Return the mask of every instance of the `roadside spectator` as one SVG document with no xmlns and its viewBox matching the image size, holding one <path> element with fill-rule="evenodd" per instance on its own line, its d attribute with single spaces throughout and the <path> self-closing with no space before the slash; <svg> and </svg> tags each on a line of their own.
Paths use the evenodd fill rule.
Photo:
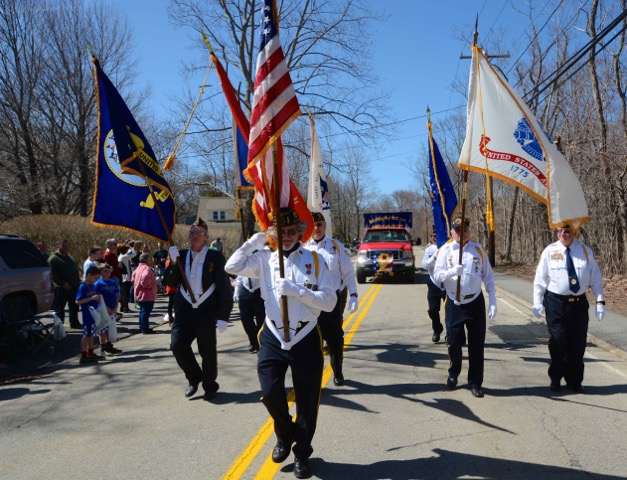
<svg viewBox="0 0 627 480">
<path fill-rule="evenodd" d="M 47 246 L 46 242 L 45 242 L 41 241 L 43 242 L 38 242 L 37 245 L 38 250 L 39 250 L 44 258 L 44 259 L 48 260 L 49 256 L 48 252 L 47 251 Z"/>
<path fill-rule="evenodd" d="M 48 263 L 50 267 L 54 285 L 54 298 L 52 308 L 63 323 L 65 318 L 65 308 L 68 304 L 70 328 L 78 329 L 83 328 L 78 319 L 78 308 L 75 300 L 80 282 L 79 269 L 74 259 L 69 253 L 69 242 L 65 239 L 59 241 L 57 250 L 48 258 Z"/>
<path fill-rule="evenodd" d="M 168 258 L 168 251 L 163 248 L 163 242 L 158 242 L 157 246 L 157 250 L 153 254 L 153 258 L 155 267 L 158 275 L 163 276 L 165 272 L 166 267 L 165 265 Z"/>
<path fill-rule="evenodd" d="M 164 315 L 164 320 L 171 326 L 174 320 L 175 316 L 173 311 L 174 299 L 178 289 L 177 286 L 165 285 L 165 293 L 168 298 L 168 302 L 167 311 L 166 315 Z M 169 267 L 171 261 L 170 261 L 169 256 L 165 263 L 166 269 Z"/>
<path fill-rule="evenodd" d="M 222 237 L 218 237 L 213 241 L 211 242 L 210 247 L 211 248 L 220 252 L 221 254 L 223 251 L 223 244 L 221 238 Z"/>
<path fill-rule="evenodd" d="M 84 261 L 83 266 L 83 279 L 85 278 L 87 269 L 93 266 L 101 268 L 103 253 L 101 248 L 97 246 L 94 246 L 89 249 L 88 254 L 88 258 Z"/>
<path fill-rule="evenodd" d="M 101 295 L 96 292 L 95 283 L 101 275 L 98 267 L 90 267 L 87 271 L 85 277 L 84 282 L 80 284 L 75 298 L 76 304 L 81 306 L 83 323 L 83 334 L 81 340 L 81 352 L 80 363 L 95 363 L 101 358 L 94 354 L 93 336 L 95 335 L 95 319 L 91 316 L 90 307 L 98 309 Z"/>
<path fill-rule="evenodd" d="M 131 313 L 129 306 L 129 302 L 131 301 L 132 271 L 131 262 L 132 254 L 132 250 L 130 246 L 125 244 L 118 244 L 117 252 L 119 253 L 118 260 L 122 277 L 122 282 L 120 288 L 120 309 L 122 313 Z"/>
<path fill-rule="evenodd" d="M 152 268 L 152 254 L 145 252 L 139 256 L 139 264 L 137 268 L 132 274 L 132 280 L 135 298 L 140 308 L 139 317 L 139 325 L 141 333 L 146 334 L 151 334 L 155 332 L 149 327 L 149 318 L 155 303 L 157 292 L 157 283 L 155 274 Z"/>
<path fill-rule="evenodd" d="M 112 267 L 111 278 L 117 283 L 118 287 L 121 285 L 121 274 L 118 260 L 117 247 L 117 243 L 115 238 L 111 238 L 106 240 L 106 249 L 103 258 L 106 263 Z"/>
<path fill-rule="evenodd" d="M 119 288 L 115 281 L 110 278 L 112 269 L 110 265 L 106 264 L 100 270 L 101 278 L 95 282 L 96 291 L 102 296 L 108 313 L 110 317 L 114 317 L 117 309 L 119 298 Z M 101 351 L 101 355 L 115 355 L 122 352 L 113 346 L 109 336 L 109 328 L 107 327 L 98 332 L 99 336 Z"/>
</svg>

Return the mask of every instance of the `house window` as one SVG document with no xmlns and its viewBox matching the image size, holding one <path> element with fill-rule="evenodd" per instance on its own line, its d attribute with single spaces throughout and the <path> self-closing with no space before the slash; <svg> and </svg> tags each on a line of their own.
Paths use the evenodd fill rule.
<svg viewBox="0 0 627 480">
<path fill-rule="evenodd" d="M 225 212 L 223 211 L 221 211 L 220 214 L 220 220 L 225 220 L 226 218 Z"/>
<path fill-rule="evenodd" d="M 215 221 L 219 220 L 219 212 L 215 211 L 213 211 L 213 220 Z"/>
<path fill-rule="evenodd" d="M 226 212 L 224 211 L 213 211 L 213 221 L 222 221 L 226 220 Z"/>
</svg>

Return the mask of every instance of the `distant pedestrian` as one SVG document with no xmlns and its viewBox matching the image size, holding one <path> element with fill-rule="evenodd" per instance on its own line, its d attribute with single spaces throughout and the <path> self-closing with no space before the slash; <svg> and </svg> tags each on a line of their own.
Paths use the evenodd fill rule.
<svg viewBox="0 0 627 480">
<path fill-rule="evenodd" d="M 139 317 L 139 325 L 141 333 L 146 334 L 150 334 L 154 333 L 149 324 L 149 318 L 154 306 L 157 294 L 157 283 L 155 274 L 152 267 L 153 262 L 151 253 L 143 252 L 139 258 L 139 264 L 137 268 L 132 274 L 132 280 L 134 291 L 135 299 L 140 308 Z"/>
<path fill-rule="evenodd" d="M 79 268 L 74 259 L 69 253 L 69 242 L 65 239 L 59 241 L 57 250 L 51 254 L 48 260 L 54 284 L 54 298 L 52 308 L 63 323 L 65 316 L 65 306 L 68 305 L 70 327 L 76 329 L 83 328 L 78 319 L 78 307 L 75 300 L 80 282 Z"/>
<path fill-rule="evenodd" d="M 81 306 L 83 325 L 83 332 L 81 340 L 81 352 L 80 363 L 96 363 L 100 357 L 94 354 L 94 343 L 93 338 L 95 334 L 95 324 L 96 320 L 91 315 L 90 307 L 96 310 L 99 308 L 101 296 L 96 290 L 95 283 L 100 276 L 100 271 L 98 267 L 93 266 L 88 268 L 85 277 L 84 282 L 80 284 L 75 298 L 76 304 Z"/>
<path fill-rule="evenodd" d="M 440 308 L 441 304 L 446 298 L 446 291 L 443 284 L 436 281 L 433 275 L 438 252 L 436 234 L 432 233 L 430 242 L 426 247 L 422 262 L 422 267 L 428 272 L 429 276 L 427 280 L 427 287 L 428 315 L 431 321 L 432 327 L 432 339 L 433 343 L 437 343 L 440 339 L 441 334 L 444 329 L 440 319 Z"/>
<path fill-rule="evenodd" d="M 131 263 L 132 251 L 129 245 L 125 244 L 118 244 L 117 252 L 119 253 L 118 260 L 122 277 L 122 282 L 120 288 L 120 311 L 123 313 L 131 313 L 129 306 L 129 302 L 131 302 L 132 271 Z"/>
<path fill-rule="evenodd" d="M 87 258 L 83 264 L 83 278 L 85 278 L 86 272 L 88 268 L 93 266 L 101 268 L 104 263 L 103 260 L 103 253 L 101 248 L 97 246 L 93 246 L 89 249 Z"/>
<path fill-rule="evenodd" d="M 46 242 L 41 241 L 43 242 L 37 242 L 37 247 L 40 252 L 44 258 L 44 259 L 48 260 L 49 256 L 48 252 L 47 251 L 48 248 Z"/>
<path fill-rule="evenodd" d="M 448 371 L 447 385 L 451 390 L 456 387 L 462 364 L 462 346 L 468 343 L 468 383 L 473 396 L 480 398 L 484 396 L 482 388 L 484 373 L 484 348 L 486 329 L 486 314 L 485 301 L 482 291 L 482 281 L 489 296 L 489 319 L 493 320 L 497 314 L 496 297 L 496 289 L 491 265 L 483 248 L 477 243 L 470 241 L 470 222 L 466 218 L 462 229 L 462 223 L 459 219 L 453 222 L 451 232 L 453 241 L 447 243 L 440 248 L 434 269 L 434 278 L 436 283 L 444 283 L 448 298 L 445 303 L 445 314 L 446 334 L 450 364 Z M 461 265 L 459 261 L 460 247 L 463 252 Z M 459 302 L 457 298 L 458 288 L 457 287 L 459 278 Z M 463 235 L 463 247 L 459 245 Z M 466 343 L 466 329 L 469 337 Z"/>
<path fill-rule="evenodd" d="M 213 241 L 211 243 L 210 248 L 211 248 L 220 252 L 221 254 L 223 251 L 223 244 L 221 238 L 222 237 L 218 237 Z"/>
<path fill-rule="evenodd" d="M 585 294 L 590 287 L 596 299 L 596 315 L 599 321 L 605 316 L 605 303 L 603 293 L 601 272 L 591 249 L 576 240 L 576 233 L 568 224 L 557 229 L 558 240 L 545 248 L 541 255 L 534 281 L 534 305 L 532 311 L 538 319 L 546 310 L 546 319 L 549 335 L 549 351 L 551 359 L 548 371 L 551 391 L 556 392 L 560 390 L 563 377 L 567 386 L 576 393 L 586 393 L 582 383 L 584 375 L 584 358 L 589 320 L 588 314 L 589 304 Z"/>
</svg>

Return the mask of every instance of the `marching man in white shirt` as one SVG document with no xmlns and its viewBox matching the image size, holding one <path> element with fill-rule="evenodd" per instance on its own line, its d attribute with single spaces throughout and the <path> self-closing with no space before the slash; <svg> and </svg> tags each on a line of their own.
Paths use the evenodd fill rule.
<svg viewBox="0 0 627 480">
<path fill-rule="evenodd" d="M 463 232 L 460 218 L 452 224 L 452 242 L 447 243 L 440 248 L 434 270 L 434 277 L 437 283 L 444 283 L 448 298 L 445 303 L 445 322 L 450 365 L 448 371 L 447 385 L 451 390 L 456 387 L 462 364 L 462 347 L 466 342 L 466 329 L 468 333 L 468 383 L 474 397 L 480 398 L 484 396 L 482 388 L 484 368 L 484 348 L 486 328 L 486 315 L 485 302 L 482 290 L 482 281 L 489 296 L 489 319 L 493 320 L 497 314 L 496 299 L 496 289 L 491 266 L 484 250 L 478 243 L 469 241 L 469 220 L 465 219 Z M 459 264 L 460 240 L 463 244 L 462 265 Z M 460 276 L 459 300 L 457 300 L 457 285 Z"/>
<path fill-rule="evenodd" d="M 258 372 L 263 402 L 273 419 L 277 442 L 272 453 L 272 460 L 276 463 L 281 463 L 288 457 L 293 443 L 294 460 L 294 473 L 297 478 L 307 478 L 312 475 L 309 459 L 313 451 L 311 444 L 316 426 L 323 368 L 322 339 L 316 323 L 321 311 L 332 311 L 337 301 L 334 285 L 324 260 L 315 253 L 302 247 L 300 243 L 306 224 L 300 221 L 295 210 L 281 208 L 282 238 L 285 278 L 280 277 L 278 252 L 265 248 L 266 233 L 257 233 L 241 246 L 226 263 L 226 272 L 252 278 L 259 278 L 262 297 L 265 301 L 266 311 L 265 323 L 259 335 Z M 289 412 L 285 388 L 285 376 L 288 366 L 291 370 L 297 415 L 294 423 Z M 289 331 L 286 339 L 283 323 L 282 296 L 286 296 L 289 321 Z M 269 228 L 268 236 L 276 237 Z"/>
<path fill-rule="evenodd" d="M 428 315 L 432 323 L 432 339 L 433 343 L 439 342 L 441 334 L 444 328 L 440 319 L 440 306 L 442 301 L 446 299 L 446 291 L 441 283 L 436 283 L 433 275 L 438 253 L 437 240 L 435 230 L 431 236 L 431 241 L 427 246 L 422 261 L 422 267 L 428 272 L 429 276 L 427 282 L 428 294 L 427 292 L 428 310 Z"/>
<path fill-rule="evenodd" d="M 605 316 L 605 306 L 600 269 L 590 248 L 575 240 L 576 233 L 567 225 L 557 229 L 558 241 L 551 244 L 542 252 L 534 280 L 534 304 L 532 312 L 539 319 L 546 309 L 546 320 L 550 336 L 549 343 L 551 362 L 548 370 L 551 391 L 556 392 L 560 390 L 560 382 L 563 377 L 568 387 L 577 393 L 585 393 L 582 383 L 584 372 L 584 357 L 589 319 L 588 314 L 589 305 L 585 293 L 591 287 L 596 299 L 596 314 L 599 321 Z"/>
<path fill-rule="evenodd" d="M 327 342 L 331 366 L 334 373 L 333 383 L 337 386 L 342 386 L 345 382 L 343 371 L 344 332 L 342 327 L 343 323 L 343 312 L 346 305 L 347 292 L 350 292 L 350 299 L 348 307 L 349 314 L 355 312 L 358 306 L 358 295 L 353 264 L 342 243 L 337 240 L 326 235 L 326 222 L 321 212 L 311 212 L 314 223 L 314 232 L 311 240 L 304 245 L 307 249 L 317 252 L 325 261 L 329 270 L 338 299 L 334 308 L 331 312 L 322 311 L 318 319 L 318 323 L 324 340 Z"/>
</svg>

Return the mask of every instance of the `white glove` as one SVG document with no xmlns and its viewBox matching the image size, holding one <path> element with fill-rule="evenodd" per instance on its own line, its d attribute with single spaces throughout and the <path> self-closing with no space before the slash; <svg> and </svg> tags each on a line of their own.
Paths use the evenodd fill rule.
<svg viewBox="0 0 627 480">
<path fill-rule="evenodd" d="M 169 254 L 170 258 L 174 263 L 179 256 L 180 256 L 179 253 L 178 248 L 174 245 L 169 248 Z"/>
<path fill-rule="evenodd" d="M 246 243 L 251 247 L 251 251 L 258 250 L 262 250 L 264 247 L 267 240 L 266 233 L 260 232 L 253 235 Z"/>
<path fill-rule="evenodd" d="M 598 320 L 600 321 L 604 318 L 605 312 L 605 306 L 603 305 L 596 305 L 596 315 Z"/>
<path fill-rule="evenodd" d="M 452 278 L 457 277 L 461 275 L 463 271 L 463 265 L 456 265 L 446 271 L 446 278 Z"/>
<path fill-rule="evenodd" d="M 488 315 L 489 320 L 494 320 L 497 314 L 497 308 L 496 304 L 492 304 L 489 306 Z"/>
<path fill-rule="evenodd" d="M 236 302 L 238 302 L 239 299 L 237 294 L 235 292 L 233 296 L 233 301 Z"/>
<path fill-rule="evenodd" d="M 228 322 L 227 322 L 223 320 L 217 320 L 216 328 L 219 333 L 222 333 L 226 331 L 228 327 Z"/>
<path fill-rule="evenodd" d="M 279 295 L 291 296 L 300 297 L 304 292 L 304 288 L 298 286 L 297 284 L 290 280 L 282 278 L 278 278 L 276 282 L 276 290 Z"/>
<path fill-rule="evenodd" d="M 358 306 L 358 298 L 356 297 L 350 297 L 350 299 L 348 305 L 348 311 L 349 313 L 353 313 L 357 310 Z"/>
<path fill-rule="evenodd" d="M 533 314 L 536 318 L 540 318 L 544 313 L 545 309 L 544 309 L 543 305 L 537 305 L 532 308 L 532 312 Z"/>
</svg>

